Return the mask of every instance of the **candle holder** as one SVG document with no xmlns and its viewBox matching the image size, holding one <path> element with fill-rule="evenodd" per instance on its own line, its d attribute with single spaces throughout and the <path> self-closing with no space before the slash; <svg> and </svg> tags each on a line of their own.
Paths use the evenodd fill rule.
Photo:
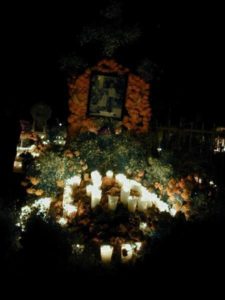
<svg viewBox="0 0 225 300">
<path fill-rule="evenodd" d="M 128 244 L 129 243 L 125 244 L 122 244 L 121 247 L 121 257 L 122 263 L 127 263 L 131 261 L 133 256 L 133 249 L 131 245 L 132 244 Z"/>
<path fill-rule="evenodd" d="M 113 246 L 107 245 L 102 245 L 100 248 L 101 260 L 103 264 L 108 264 L 110 263 L 112 258 L 113 250 L 114 249 Z"/>
</svg>

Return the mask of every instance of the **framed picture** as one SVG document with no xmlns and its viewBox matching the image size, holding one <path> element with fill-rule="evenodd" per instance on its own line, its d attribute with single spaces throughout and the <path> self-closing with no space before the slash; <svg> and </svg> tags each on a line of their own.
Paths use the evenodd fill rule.
<svg viewBox="0 0 225 300">
<path fill-rule="evenodd" d="M 127 77 L 123 75 L 109 74 L 93 73 L 91 77 L 90 89 L 89 93 L 88 114 L 90 116 L 94 116 L 109 117 L 117 119 L 122 119 L 127 85 Z"/>
</svg>

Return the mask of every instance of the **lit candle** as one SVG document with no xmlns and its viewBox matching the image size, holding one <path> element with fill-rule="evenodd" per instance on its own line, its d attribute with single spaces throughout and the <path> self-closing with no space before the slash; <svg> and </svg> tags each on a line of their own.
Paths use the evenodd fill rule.
<svg viewBox="0 0 225 300">
<path fill-rule="evenodd" d="M 67 224 L 67 219 L 63 217 L 59 218 L 57 222 L 62 226 L 68 225 Z"/>
<path fill-rule="evenodd" d="M 129 196 L 128 199 L 128 210 L 131 212 L 135 212 L 137 204 L 138 198 L 138 197 L 133 196 Z"/>
<path fill-rule="evenodd" d="M 111 179 L 112 177 L 113 179 L 113 171 L 109 170 L 106 172 L 106 176 Z"/>
<path fill-rule="evenodd" d="M 147 201 L 142 199 L 143 198 L 138 198 L 138 211 L 143 212 L 145 212 L 146 211 L 148 206 L 148 202 Z"/>
<path fill-rule="evenodd" d="M 156 205 L 160 212 L 166 211 L 164 212 L 170 212 L 169 205 L 166 203 L 160 200 L 158 200 L 157 203 L 157 205 Z"/>
<path fill-rule="evenodd" d="M 77 176 L 74 176 L 66 180 L 66 185 L 68 186 L 72 186 L 76 185 L 79 186 L 81 182 L 81 177 L 76 175 Z"/>
<path fill-rule="evenodd" d="M 127 180 L 126 176 L 123 174 L 117 174 L 115 177 L 115 178 L 117 182 L 120 186 L 124 186 L 123 185 Z"/>
<path fill-rule="evenodd" d="M 135 242 L 135 249 L 138 253 L 140 251 L 142 246 L 142 242 Z"/>
<path fill-rule="evenodd" d="M 86 194 L 87 196 L 91 196 L 92 191 L 94 186 L 92 185 L 87 185 L 86 188 Z"/>
<path fill-rule="evenodd" d="M 130 180 L 130 185 L 132 190 L 139 192 L 141 195 L 142 191 L 142 187 L 143 188 L 141 184 L 138 182 L 134 180 Z"/>
<path fill-rule="evenodd" d="M 74 205 L 69 204 L 65 204 L 64 206 L 63 204 L 63 212 L 65 216 L 70 216 L 75 215 L 77 211 L 77 207 Z"/>
<path fill-rule="evenodd" d="M 128 197 L 130 196 L 130 188 L 127 186 L 123 186 L 121 189 L 120 195 L 120 199 L 123 204 L 126 205 L 127 205 L 128 201 Z"/>
<path fill-rule="evenodd" d="M 94 186 L 99 187 L 101 186 L 102 182 L 102 178 L 101 174 L 97 171 L 93 171 L 92 173 L 91 171 L 91 178 Z"/>
<path fill-rule="evenodd" d="M 122 244 L 121 247 L 121 259 L 123 263 L 125 263 L 129 262 L 132 258 L 133 254 L 133 250 L 131 245 L 129 244 Z"/>
<path fill-rule="evenodd" d="M 155 204 L 153 205 L 157 205 L 157 202 L 161 199 L 158 198 L 157 194 L 154 193 L 150 193 L 150 205 Z"/>
<path fill-rule="evenodd" d="M 111 262 L 113 251 L 113 247 L 109 245 L 103 245 L 100 247 L 101 259 L 104 264 L 109 264 Z"/>
<path fill-rule="evenodd" d="M 95 208 L 100 202 L 102 194 L 102 191 L 97 188 L 94 186 L 92 190 L 91 197 L 91 208 Z"/>
<path fill-rule="evenodd" d="M 110 210 L 114 210 L 116 209 L 119 197 L 117 196 L 108 195 L 108 206 Z"/>
<path fill-rule="evenodd" d="M 175 216 L 177 212 L 175 208 L 170 208 L 170 215 L 174 217 Z"/>
</svg>

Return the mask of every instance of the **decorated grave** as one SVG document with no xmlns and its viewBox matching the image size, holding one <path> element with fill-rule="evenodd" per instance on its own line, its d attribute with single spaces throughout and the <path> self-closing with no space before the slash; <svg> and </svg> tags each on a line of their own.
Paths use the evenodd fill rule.
<svg viewBox="0 0 225 300">
<path fill-rule="evenodd" d="M 134 262 L 148 253 L 155 236 L 162 232 L 162 227 L 173 222 L 174 218 L 181 215 L 187 220 L 198 214 L 199 204 L 196 200 L 197 194 L 202 192 L 203 184 L 212 190 L 216 188 L 214 183 L 204 181 L 195 173 L 182 177 L 175 173 L 172 165 L 151 155 L 151 134 L 149 130 L 151 111 L 149 100 L 149 85 L 140 78 L 112 60 L 103 60 L 94 67 L 87 70 L 79 76 L 71 78 L 69 82 L 70 97 L 69 101 L 68 138 L 66 145 L 60 148 L 48 146 L 32 163 L 28 169 L 25 180 L 21 183 L 26 189 L 28 195 L 27 202 L 21 209 L 17 220 L 22 232 L 26 230 L 26 223 L 33 214 L 38 214 L 46 221 L 51 219 L 69 233 L 72 253 L 82 256 L 86 254 L 85 250 L 90 248 L 95 260 L 107 264 L 118 261 L 124 263 Z"/>
</svg>

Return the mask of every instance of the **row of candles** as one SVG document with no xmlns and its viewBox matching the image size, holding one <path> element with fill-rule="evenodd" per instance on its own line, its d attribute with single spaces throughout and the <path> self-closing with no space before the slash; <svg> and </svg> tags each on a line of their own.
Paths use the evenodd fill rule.
<svg viewBox="0 0 225 300">
<path fill-rule="evenodd" d="M 122 263 L 127 263 L 131 261 L 134 255 L 135 251 L 137 252 L 140 251 L 142 244 L 141 242 L 137 242 L 133 244 L 127 243 L 121 245 L 121 259 Z M 110 245 L 102 245 L 100 248 L 101 260 L 103 264 L 108 264 L 111 262 L 114 249 L 114 247 Z"/>
<path fill-rule="evenodd" d="M 148 208 L 154 205 L 161 211 L 165 211 L 171 213 L 172 216 L 177 212 L 169 208 L 168 204 L 160 200 L 156 194 L 150 192 L 143 186 L 138 182 L 134 180 L 129 179 L 123 174 L 115 174 L 115 180 L 121 188 L 120 192 L 120 196 L 108 195 L 108 206 L 110 210 L 115 210 L 117 206 L 119 199 L 123 205 L 127 207 L 130 212 L 135 212 L 137 207 L 137 210 L 141 212 L 145 212 Z M 94 171 L 91 173 L 91 177 L 93 185 L 86 185 L 86 191 L 87 195 L 91 197 L 91 207 L 94 208 L 101 202 L 102 192 L 100 188 L 102 184 L 102 177 L 98 171 Z M 109 179 L 113 179 L 113 171 L 107 171 L 106 175 Z M 139 196 L 131 196 L 131 190 L 136 191 Z"/>
<path fill-rule="evenodd" d="M 120 196 L 108 195 L 108 208 L 111 210 L 115 210 L 120 198 L 120 202 L 127 207 L 130 212 L 135 212 L 137 208 L 137 210 L 141 212 L 145 212 L 148 208 L 154 205 L 162 212 L 163 211 L 169 212 L 171 215 L 175 215 L 176 211 L 172 208 L 173 209 L 169 208 L 168 204 L 160 200 L 156 194 L 150 192 L 143 186 L 138 182 L 134 180 L 129 179 L 123 174 L 115 174 L 115 180 L 121 188 L 120 192 Z M 72 204 L 74 203 L 72 195 L 74 186 L 79 186 L 81 182 L 81 176 L 75 176 L 71 178 L 66 180 L 65 185 L 63 197 L 63 208 L 65 217 L 70 215 L 76 213 L 77 209 L 76 205 Z M 102 182 L 102 178 L 101 174 L 97 171 L 92 171 L 91 176 L 92 184 L 86 185 L 86 192 L 87 196 L 91 197 L 91 208 L 94 209 L 98 204 L 99 206 L 102 196 L 102 192 L 101 188 Z M 109 179 L 114 180 L 114 175 L 112 171 L 107 171 L 106 176 Z M 131 190 L 136 191 L 139 196 L 131 196 Z"/>
<path fill-rule="evenodd" d="M 145 212 L 148 208 L 154 205 L 162 212 L 163 211 L 169 212 L 173 217 L 176 213 L 176 210 L 173 208 L 169 208 L 168 204 L 160 200 L 156 194 L 150 192 L 143 186 L 137 181 L 128 179 L 124 174 L 117 174 L 114 179 L 114 175 L 112 171 L 107 171 L 106 176 L 109 180 L 115 180 L 121 188 L 120 192 L 120 196 L 108 195 L 108 208 L 113 211 L 115 210 L 119 201 L 125 206 L 127 207 L 130 212 L 135 212 L 137 208 L 137 210 L 141 212 Z M 79 186 L 81 182 L 81 177 L 77 175 L 66 180 L 64 189 L 63 198 L 63 216 L 57 221 L 62 225 L 67 225 L 67 217 L 75 216 L 77 211 L 77 207 L 74 203 L 73 194 L 73 190 L 74 186 Z M 102 178 L 101 174 L 97 171 L 92 171 L 91 176 L 92 184 L 86 186 L 86 193 L 91 199 L 91 207 L 92 209 L 99 205 L 102 197 L 102 190 L 100 189 L 102 184 Z M 40 212 L 45 212 L 49 209 L 52 199 L 50 198 L 43 198 L 36 200 L 32 207 L 38 208 Z M 131 196 L 131 190 L 136 191 L 139 196 Z"/>
</svg>

